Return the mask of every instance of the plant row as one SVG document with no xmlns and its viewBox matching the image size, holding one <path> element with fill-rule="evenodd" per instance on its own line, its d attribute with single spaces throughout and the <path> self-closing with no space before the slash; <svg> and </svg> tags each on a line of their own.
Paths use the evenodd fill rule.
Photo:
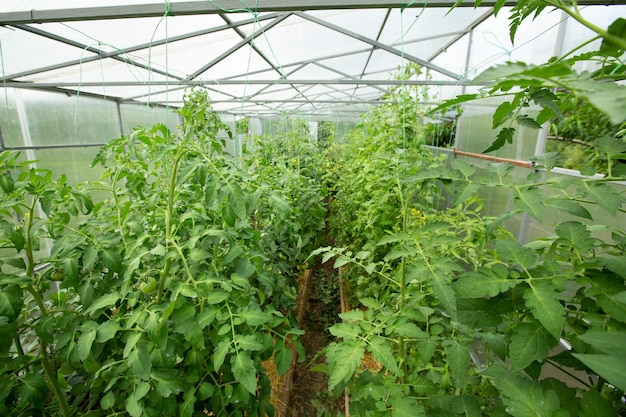
<svg viewBox="0 0 626 417">
<path fill-rule="evenodd" d="M 279 374 L 285 373 L 292 362 L 292 346 L 301 351 L 294 315 L 296 281 L 324 223 L 321 188 L 309 185 L 316 178 L 311 165 L 317 160 L 313 146 L 307 154 L 280 156 L 266 151 L 272 141 L 264 141 L 257 154 L 245 153 L 239 161 L 225 153 L 225 133 L 231 134 L 210 107 L 205 91 L 189 91 L 179 112 L 184 123 L 176 133 L 161 125 L 137 130 L 104 146 L 93 163 L 104 169 L 100 183 L 72 186 L 12 152 L 1 153 L 0 262 L 0 370 L 3 380 L 0 389 L 0 414 L 8 416 L 37 415 L 62 416 L 244 416 L 273 415 L 266 365 L 272 360 Z M 305 131 L 297 140 L 307 142 Z"/>
</svg>

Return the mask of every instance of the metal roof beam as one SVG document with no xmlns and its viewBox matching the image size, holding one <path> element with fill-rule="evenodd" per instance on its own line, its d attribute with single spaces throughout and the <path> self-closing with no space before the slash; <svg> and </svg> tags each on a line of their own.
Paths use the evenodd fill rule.
<svg viewBox="0 0 626 417">
<path fill-rule="evenodd" d="M 361 49 L 327 55 L 309 59 L 293 62 L 282 65 L 282 69 L 298 66 L 301 68 L 303 64 L 314 64 L 318 65 L 320 61 L 324 61 L 336 58 L 346 57 L 363 53 L 372 52 L 378 48 L 372 47 L 368 47 Z M 458 31 L 435 35 L 408 40 L 391 44 L 390 46 L 397 46 L 402 44 L 406 45 L 444 37 L 461 35 L 467 33 L 464 31 L 460 32 Z M 233 79 L 245 77 L 271 71 L 269 68 L 232 75 L 222 79 Z M 365 73 L 360 75 L 363 76 L 368 73 Z"/>
<path fill-rule="evenodd" d="M 251 41 L 250 44 L 254 52 L 256 52 L 276 73 L 280 76 L 285 76 L 281 69 L 275 66 L 274 64 L 260 49 L 255 46 L 253 41 Z M 232 28 L 242 39 L 246 39 L 245 34 L 237 27 Z M 223 14 L 220 14 L 220 16 L 226 23 L 230 23 L 230 19 Z M 265 30 L 269 29 L 269 27 L 261 29 L 261 34 L 264 34 Z M 296 86 L 292 86 L 298 93 L 302 95 Z M 253 37 L 255 34 L 253 32 Z"/>
<path fill-rule="evenodd" d="M 249 35 L 233 46 L 187 77 L 185 80 L 192 80 L 196 78 L 200 75 L 245 45 L 251 43 L 257 33 L 252 33 L 254 34 Z M 261 29 L 261 32 L 266 31 L 270 29 L 278 24 L 283 21 L 291 15 L 291 13 L 285 13 L 281 14 Z"/>
<path fill-rule="evenodd" d="M 379 8 L 394 8 L 451 7 L 455 4 L 459 7 L 474 7 L 474 0 L 420 0 L 414 1 L 409 4 L 405 1 L 395 0 L 307 0 L 265 0 L 261 3 L 257 0 L 222 0 L 218 1 L 190 1 L 129 5 L 84 7 L 41 10 L 33 9 L 0 13 L 0 24 L 16 24 L 113 19 L 151 17 L 195 15 L 200 14 L 218 14 L 230 12 L 260 12 L 308 10 L 354 9 Z M 579 0 L 577 5 L 601 5 L 626 4 L 626 0 Z M 486 7 L 497 5 L 497 0 L 484 0 L 480 5 Z M 506 0 L 504 5 L 509 6 L 515 5 L 518 1 Z"/>
<path fill-rule="evenodd" d="M 473 30 L 479 25 L 493 15 L 494 8 L 487 11 L 487 12 L 480 16 L 469 25 L 465 29 L 465 30 L 458 34 L 451 40 L 443 46 L 436 52 L 430 56 L 428 60 L 431 61 L 433 60 L 442 53 L 465 36 L 468 33 Z"/>
<path fill-rule="evenodd" d="M 376 41 L 379 41 L 388 20 L 391 14 L 392 9 L 388 9 L 381 24 L 378 32 L 376 37 Z M 376 49 L 372 48 L 369 53 L 365 63 L 362 70 L 359 78 L 363 77 L 370 62 L 373 56 L 375 50 Z M 356 86 L 352 94 L 355 94 L 357 90 Z"/>
<path fill-rule="evenodd" d="M 313 22 L 353 38 L 369 44 L 375 47 L 386 51 L 392 54 L 402 57 L 438 72 L 456 80 L 460 80 L 463 76 L 452 72 L 412 55 L 382 43 L 346 29 L 321 19 L 317 18 L 306 13 L 298 12 L 293 13 L 302 18 Z"/>
<path fill-rule="evenodd" d="M 472 82 L 454 81 L 426 80 L 394 80 L 338 79 L 334 80 L 314 79 L 295 80 L 279 79 L 249 80 L 234 80 L 217 79 L 213 80 L 185 80 L 153 81 L 146 83 L 139 81 L 111 81 L 106 83 L 106 86 L 115 87 L 140 86 L 169 86 L 186 85 L 191 86 L 218 85 L 264 85 L 268 84 L 321 85 L 367 85 L 371 86 L 382 85 L 396 86 L 397 85 L 411 85 L 460 86 L 465 84 L 474 85 L 478 85 Z M 24 88 L 35 89 L 57 87 L 63 88 L 78 87 L 102 87 L 103 82 L 44 82 L 30 83 L 9 81 L 0 86 L 5 87 Z"/>
<path fill-rule="evenodd" d="M 104 51 L 94 47 L 59 36 L 43 30 L 26 25 L 14 25 L 14 27 L 53 40 L 96 54 L 95 58 L 90 59 L 90 61 L 103 59 Z M 126 57 L 119 56 L 119 54 L 114 54 L 110 58 L 133 66 L 139 68 L 165 76 L 180 80 L 183 77 L 178 77 L 174 75 L 170 74 L 166 71 L 160 70 L 152 67 L 148 64 L 141 63 Z M 32 75 L 41 72 L 40 70 L 34 70 L 28 75 Z M 11 79 L 18 78 L 16 75 L 11 75 Z M 81 63 L 86 63 L 84 59 Z"/>
<path fill-rule="evenodd" d="M 87 57 L 66 62 L 38 68 L 20 73 L 10 75 L 0 79 L 1 80 L 12 78 L 18 78 L 32 75 L 44 72 L 82 64 L 106 58 L 111 58 L 149 48 L 154 47 L 209 34 L 229 29 L 236 27 L 266 20 L 273 19 L 281 15 L 278 13 L 273 13 L 253 18 L 251 18 L 227 24 L 175 36 L 133 46 L 110 52 L 104 52 L 98 56 Z M 19 25 L 13 25 L 14 27 L 24 29 Z M 125 60 L 121 57 L 120 60 Z"/>
</svg>

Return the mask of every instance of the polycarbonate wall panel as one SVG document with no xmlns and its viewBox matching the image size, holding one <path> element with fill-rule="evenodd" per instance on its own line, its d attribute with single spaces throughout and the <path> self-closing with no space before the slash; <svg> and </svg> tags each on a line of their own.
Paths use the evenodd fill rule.
<svg viewBox="0 0 626 417">
<path fill-rule="evenodd" d="M 615 215 L 608 212 L 596 204 L 582 204 L 591 214 L 592 220 L 590 220 L 568 214 L 561 211 L 546 209 L 540 222 L 531 217 L 529 224 L 527 240 L 531 240 L 554 234 L 554 225 L 567 221 L 576 221 L 591 225 L 595 224 L 599 221 L 604 225 L 619 231 L 624 231 L 626 223 L 626 213 L 618 211 Z M 599 231 L 594 231 L 594 237 L 598 237 L 608 241 L 612 239 L 610 230 L 601 230 Z M 623 183 L 608 183 L 616 192 L 626 193 L 626 185 Z M 557 178 L 563 175 L 553 174 Z"/>
<path fill-rule="evenodd" d="M 91 165 L 100 148 L 98 147 L 79 147 L 75 148 L 49 149 L 40 149 L 32 151 L 32 155 L 38 160 L 37 165 L 40 168 L 50 169 L 56 178 L 63 174 L 67 176 L 69 183 L 74 184 L 85 181 L 94 181 L 99 179 L 102 172 L 102 168 L 98 166 L 92 168 Z"/>
<path fill-rule="evenodd" d="M 463 106 L 462 114 L 457 123 L 456 148 L 462 151 L 477 153 L 481 153 L 488 148 L 496 140 L 499 129 L 492 129 L 493 114 L 500 101 L 488 100 L 482 100 L 478 102 Z M 496 157 L 528 161 L 535 155 L 536 146 L 540 130 L 514 125 L 516 130 L 512 144 L 506 144 L 501 148 L 487 155 Z"/>
<path fill-rule="evenodd" d="M 23 146 L 23 140 L 14 93 L 14 89 L 8 88 L 0 88 L 0 133 L 2 140 L 0 144 L 2 147 L 10 149 L 10 148 Z"/>
<path fill-rule="evenodd" d="M 78 96 L 67 96 L 62 94 L 37 91 L 23 90 L 18 92 L 23 103 L 31 144 L 25 143 L 26 146 L 72 145 L 106 143 L 111 139 L 119 136 L 120 132 L 116 103 L 112 101 Z"/>
<path fill-rule="evenodd" d="M 167 125 L 170 130 L 174 131 L 180 123 L 180 118 L 178 114 L 174 113 L 174 109 L 159 108 L 155 108 L 145 105 L 132 104 L 128 103 L 120 104 L 123 133 L 130 134 L 134 129 L 139 127 L 148 128 L 153 125 L 159 123 Z"/>
</svg>

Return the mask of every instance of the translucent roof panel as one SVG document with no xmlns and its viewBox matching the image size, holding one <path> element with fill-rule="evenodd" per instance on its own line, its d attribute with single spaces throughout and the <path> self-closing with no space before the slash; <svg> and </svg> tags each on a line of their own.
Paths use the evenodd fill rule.
<svg viewBox="0 0 626 417">
<path fill-rule="evenodd" d="M 462 1 L 453 11 L 448 8 L 454 1 L 437 0 L 412 2 L 387 0 L 332 2 L 325 0 L 254 0 L 224 0 L 217 2 L 202 0 L 133 0 L 130 6 L 126 0 L 91 0 L 87 3 L 74 0 L 5 0 L 0 3 L 0 67 L 3 86 L 99 96 L 117 102 L 180 106 L 186 88 L 204 87 L 222 112 L 282 112 L 288 110 L 315 113 L 363 110 L 366 103 L 376 103 L 391 88 L 399 84 L 395 76 L 399 68 L 414 63 L 430 69 L 422 75 L 405 83 L 426 85 L 431 100 L 439 100 L 472 89 L 468 84 L 479 73 L 493 65 L 512 60 L 536 63 L 564 53 L 593 36 L 581 24 L 559 13 L 543 13 L 536 19 L 527 19 L 519 29 L 514 44 L 509 38 L 509 8 L 503 8 L 494 18 L 492 1 L 484 0 L 478 9 L 469 1 Z M 610 0 L 620 6 L 579 6 L 587 18 L 601 27 L 607 27 L 617 16 L 626 16 L 626 0 Z"/>
<path fill-rule="evenodd" d="M 0 40 L 2 43 L 2 69 L 4 74 L 11 77 L 18 76 L 23 73 L 28 72 L 40 67 L 57 64 L 71 60 L 76 60 L 87 59 L 95 56 L 95 54 L 31 33 L 12 27 L 0 27 Z"/>
</svg>

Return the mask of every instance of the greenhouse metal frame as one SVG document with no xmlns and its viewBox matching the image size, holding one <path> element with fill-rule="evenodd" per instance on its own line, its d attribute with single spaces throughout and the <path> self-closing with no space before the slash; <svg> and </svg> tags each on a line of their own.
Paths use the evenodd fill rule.
<svg viewBox="0 0 626 417">
<path fill-rule="evenodd" d="M 170 106 L 180 105 L 184 88 L 201 85 L 211 91 L 216 110 L 247 115 L 291 111 L 313 114 L 347 111 L 359 111 L 378 100 L 388 85 L 405 84 L 429 85 L 440 88 L 434 99 L 446 98 L 465 90 L 483 63 L 477 52 L 489 49 L 500 56 L 490 57 L 490 64 L 515 59 L 525 43 L 553 42 L 547 54 L 559 56 L 565 30 L 575 24 L 564 16 L 552 17 L 550 33 L 539 38 L 546 22 L 537 22 L 527 39 L 519 39 L 520 47 L 507 44 L 502 28 L 479 30 L 484 26 L 493 26 L 493 2 L 483 2 L 476 10 L 471 2 L 460 2 L 455 10 L 447 11 L 454 2 L 332 2 L 322 1 L 280 2 L 268 1 L 255 3 L 198 1 L 116 5 L 98 4 L 83 8 L 64 8 L 56 1 L 55 6 L 34 4 L 31 9 L 26 2 L 6 2 L 0 11 L 0 23 L 3 27 L 3 66 L 2 81 L 5 88 L 56 90 L 72 94 L 93 95 L 120 102 L 136 102 Z M 399 81 L 390 79 L 393 72 L 409 61 L 429 69 L 420 79 Z M 607 2 L 588 1 L 580 5 L 603 5 Z M 181 62 L 192 57 L 199 64 Z M 120 41 L 119 34 L 129 32 Z M 298 51 L 295 59 L 288 55 Z"/>
</svg>

